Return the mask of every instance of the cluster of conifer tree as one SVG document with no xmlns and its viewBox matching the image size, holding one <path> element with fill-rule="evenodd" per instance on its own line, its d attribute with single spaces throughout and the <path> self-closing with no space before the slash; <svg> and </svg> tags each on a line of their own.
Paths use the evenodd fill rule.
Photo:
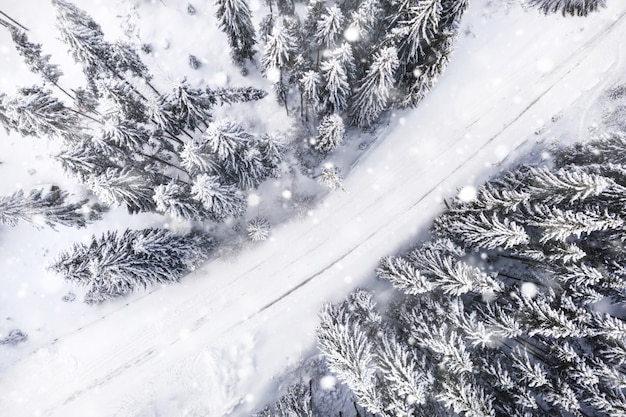
<svg viewBox="0 0 626 417">
<path fill-rule="evenodd" d="M 318 335 L 319 344 L 332 371 L 352 389 L 360 405 L 374 415 L 387 416 L 609 416 L 626 415 L 626 308 L 626 271 L 624 207 L 626 200 L 626 135 L 612 134 L 599 140 L 559 151 L 554 166 L 538 168 L 523 166 L 481 186 L 472 202 L 456 200 L 435 220 L 432 239 L 401 256 L 385 256 L 376 272 L 379 278 L 389 281 L 402 294 L 382 313 L 377 309 L 370 293 L 359 290 L 339 305 L 327 305 L 322 312 Z"/>
<path fill-rule="evenodd" d="M 292 0 L 269 0 L 270 14 L 263 19 L 260 30 L 260 37 L 263 43 L 261 62 L 265 74 L 275 82 L 274 90 L 279 101 L 289 108 L 287 102 L 299 96 L 299 106 L 302 117 L 320 119 L 322 125 L 343 125 L 343 117 L 348 117 L 351 123 L 363 127 L 372 126 L 383 112 L 392 106 L 415 106 L 423 97 L 445 66 L 457 31 L 460 18 L 467 5 L 467 0 L 425 0 L 397 3 L 381 0 L 327 2 L 316 0 L 309 1 L 304 16 L 298 14 Z M 322 141 L 335 142 L 339 128 L 330 129 L 326 128 L 319 133 Z M 321 145 L 320 150 L 327 151 L 327 145 Z"/>
<path fill-rule="evenodd" d="M 99 25 L 85 12 L 65 0 L 53 0 L 60 37 L 77 63 L 82 66 L 86 81 L 85 87 L 67 91 L 60 82 L 63 72 L 42 50 L 42 45 L 31 42 L 20 27 L 8 25 L 14 44 L 30 70 L 42 77 L 43 84 L 20 88 L 14 96 L 0 92 L 0 121 L 6 129 L 26 136 L 45 137 L 62 142 L 62 150 L 55 157 L 66 172 L 88 187 L 105 205 L 126 207 L 130 213 L 156 212 L 194 221 L 210 220 L 218 221 L 243 215 L 247 206 L 244 192 L 256 187 L 266 178 L 278 176 L 283 152 L 270 136 L 247 133 L 238 121 L 232 119 L 212 120 L 212 109 L 217 106 L 261 99 L 267 94 L 253 87 L 218 89 L 193 87 L 183 78 L 169 93 L 161 93 L 151 82 L 151 75 L 133 46 L 127 42 L 107 42 Z M 105 234 L 88 245 L 77 245 L 60 255 L 51 268 L 69 280 L 89 287 L 86 302 L 98 302 L 128 293 L 133 288 L 175 281 L 197 264 L 196 260 L 206 258 L 212 242 L 207 236 L 195 233 L 180 237 L 166 230 L 148 229 Z M 48 193 L 36 189 L 26 196 L 22 191 L 0 198 L 0 224 L 14 225 L 21 220 L 38 226 L 49 225 L 84 226 L 86 222 L 99 219 L 104 207 L 83 201 L 66 204 L 67 193 L 54 189 Z M 267 238 L 268 224 L 258 221 L 251 232 L 256 240 Z M 238 56 L 247 57 L 243 51 Z"/>
<path fill-rule="evenodd" d="M 262 21 L 259 34 L 262 45 L 261 63 L 264 74 L 274 82 L 274 93 L 279 102 L 284 104 L 286 110 L 299 107 L 301 118 L 319 120 L 319 131 L 315 149 L 324 153 L 332 151 L 342 141 L 345 118 L 362 128 L 372 126 L 384 111 L 392 107 L 415 107 L 432 86 L 447 64 L 458 29 L 460 19 L 468 4 L 468 0 L 423 0 L 409 1 L 369 0 L 361 2 L 349 0 L 326 1 L 309 0 L 305 12 L 297 13 L 294 0 L 265 0 L 270 12 Z M 256 39 L 249 6 L 246 0 L 217 0 L 217 15 L 222 29 L 228 36 L 234 62 L 243 67 L 246 61 L 254 59 Z M 585 15 L 605 5 L 605 0 L 528 0 L 527 4 L 546 13 Z"/>
<path fill-rule="evenodd" d="M 15 96 L 0 94 L 0 120 L 8 130 L 30 136 L 60 139 L 65 147 L 56 157 L 65 170 L 87 186 L 106 204 L 124 206 L 131 212 L 161 212 L 191 220 L 221 220 L 227 217 L 241 215 L 245 209 L 243 191 L 255 187 L 267 177 L 277 175 L 281 157 L 277 144 L 268 136 L 261 137 L 246 132 L 236 120 L 212 120 L 213 106 L 260 99 L 267 95 L 264 91 L 249 87 L 224 89 L 196 88 L 183 79 L 168 93 L 161 93 L 151 83 L 151 75 L 132 45 L 120 41 L 111 43 L 106 40 L 100 26 L 87 14 L 65 0 L 53 0 L 57 13 L 58 29 L 72 56 L 82 67 L 87 81 L 86 86 L 69 92 L 60 85 L 61 69 L 50 62 L 50 56 L 42 54 L 41 45 L 31 43 L 24 32 L 16 27 L 10 28 L 16 47 L 31 70 L 42 77 L 44 84 L 19 89 Z M 73 103 L 68 105 L 53 93 L 51 87 Z"/>
</svg>

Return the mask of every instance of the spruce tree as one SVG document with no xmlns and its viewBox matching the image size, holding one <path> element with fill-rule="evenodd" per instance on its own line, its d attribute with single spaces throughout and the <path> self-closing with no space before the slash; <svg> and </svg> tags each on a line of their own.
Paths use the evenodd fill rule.
<svg viewBox="0 0 626 417">
<path fill-rule="evenodd" d="M 159 284 L 163 285 L 179 281 L 183 275 L 193 270 L 207 258 L 214 244 L 213 239 L 206 234 L 193 232 L 187 235 L 178 235 L 168 230 L 151 228 L 140 230 L 126 230 L 122 233 L 108 232 L 99 238 L 93 237 L 90 244 L 75 244 L 71 249 L 61 252 L 49 267 L 52 271 L 63 275 L 66 280 L 89 289 L 84 302 L 96 303 L 121 296 L 135 290 Z"/>
<path fill-rule="evenodd" d="M 254 28 L 251 19 L 251 12 L 246 0 L 216 0 L 217 9 L 216 16 L 219 22 L 220 29 L 226 33 L 231 50 L 231 55 L 234 62 L 242 67 L 247 59 L 252 61 L 255 53 L 254 46 L 256 44 Z"/>
<path fill-rule="evenodd" d="M 33 86 L 26 88 L 20 88 L 16 97 L 10 98 L 5 95 L 1 96 L 0 108 L 3 114 L 2 120 L 7 130 L 14 130 L 24 136 L 32 136 L 39 137 L 46 136 L 62 138 L 72 141 L 78 139 L 83 132 L 77 114 L 53 96 L 51 91 L 38 86 Z"/>
<path fill-rule="evenodd" d="M 218 221 L 224 220 L 229 217 L 239 217 L 244 213 L 246 205 L 242 193 L 232 185 L 221 183 L 219 177 L 206 174 L 202 174 L 194 178 L 191 188 L 192 197 L 199 202 L 209 212 L 212 219 Z"/>
<path fill-rule="evenodd" d="M 89 204 L 89 200 L 86 199 L 71 203 L 66 201 L 68 197 L 68 193 L 53 186 L 50 190 L 34 189 L 27 194 L 20 190 L 10 195 L 0 196 L 0 224 L 15 226 L 21 221 L 25 222 L 37 228 L 48 226 L 54 229 L 58 225 L 81 228 L 94 221 L 101 219 L 103 208 L 97 204 Z"/>
<path fill-rule="evenodd" d="M 343 141 L 345 130 L 343 120 L 336 112 L 332 114 L 324 117 L 318 127 L 318 135 L 315 142 L 314 147 L 318 152 L 327 153 L 334 151 Z"/>
<path fill-rule="evenodd" d="M 324 84 L 326 109 L 330 112 L 341 112 L 347 108 L 348 97 L 350 96 L 350 88 L 347 71 L 342 62 L 337 57 L 332 57 L 321 62 L 320 68 L 325 84 Z"/>
<path fill-rule="evenodd" d="M 345 19 L 341 10 L 335 5 L 327 8 L 322 14 L 317 24 L 317 30 L 315 33 L 315 37 L 318 45 L 329 48 L 336 44 L 343 31 L 343 27 Z"/>
<path fill-rule="evenodd" d="M 112 56 L 111 45 L 104 40 L 104 35 L 100 26 L 88 14 L 71 3 L 61 0 L 52 0 L 52 4 L 55 6 L 57 14 L 57 25 L 63 42 L 68 45 L 71 54 L 76 62 L 82 64 L 84 73 L 91 85 L 101 72 L 111 72 Z"/>
<path fill-rule="evenodd" d="M 29 69 L 33 72 L 40 75 L 46 81 L 56 85 L 59 79 L 63 74 L 59 66 L 51 63 L 50 62 L 51 55 L 42 55 L 42 45 L 29 42 L 28 38 L 25 32 L 12 27 L 10 30 L 13 41 L 18 52 L 24 59 L 25 62 Z"/>
<path fill-rule="evenodd" d="M 154 211 L 156 208 L 153 198 L 156 179 L 135 167 L 131 168 L 108 167 L 102 174 L 97 176 L 93 175 L 87 178 L 87 183 L 97 196 L 106 204 L 112 206 L 124 206 L 130 213 L 149 212 Z"/>
<path fill-rule="evenodd" d="M 305 117 L 308 121 L 309 108 L 314 115 L 320 110 L 321 99 L 320 95 L 321 85 L 321 77 L 319 73 L 315 71 L 311 70 L 304 72 L 300 80 L 300 89 L 305 105 Z"/>
<path fill-rule="evenodd" d="M 264 241 L 269 238 L 270 232 L 271 227 L 269 222 L 266 218 L 262 217 L 256 217 L 249 222 L 246 228 L 248 237 L 254 242 Z"/>
<path fill-rule="evenodd" d="M 352 110 L 353 119 L 356 124 L 361 127 L 366 127 L 371 125 L 390 104 L 391 95 L 394 83 L 395 72 L 399 64 L 396 49 L 392 47 L 385 47 L 374 55 L 373 61 L 355 94 Z"/>
</svg>

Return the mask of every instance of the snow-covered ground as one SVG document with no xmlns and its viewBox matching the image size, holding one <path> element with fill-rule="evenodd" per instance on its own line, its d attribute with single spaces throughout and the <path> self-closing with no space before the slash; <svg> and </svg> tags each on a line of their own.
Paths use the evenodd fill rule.
<svg viewBox="0 0 626 417">
<path fill-rule="evenodd" d="M 41 326 L 22 347 L 1 347 L 0 416 L 221 416 L 234 409 L 233 415 L 246 415 L 275 395 L 272 377 L 315 351 L 314 333 L 317 311 L 325 301 L 338 301 L 356 286 L 378 287 L 372 276 L 379 258 L 396 251 L 425 235 L 429 223 L 443 207 L 443 199 L 478 184 L 546 135 L 583 139 L 592 120 L 586 117 L 599 93 L 624 72 L 622 39 L 626 29 L 626 3 L 611 1 L 608 9 L 584 19 L 545 17 L 513 7 L 486 8 L 488 1 L 473 1 L 463 22 L 464 30 L 447 71 L 419 109 L 393 114 L 388 133 L 365 152 L 344 183 L 347 191 L 331 194 L 303 220 L 287 223 L 275 229 L 271 240 L 230 258 L 213 261 L 183 280 L 181 284 L 93 308 L 58 301 L 66 288 L 39 269 L 35 282 L 19 274 L 41 267 L 47 250 L 54 248 L 56 233 L 45 231 L 34 235 L 24 227 L 23 236 L 38 240 L 0 241 L 5 280 L 25 280 L 24 295 L 2 292 L 2 311 L 15 315 L 18 327 L 30 330 L 34 322 Z M 64 232 L 59 241 L 84 236 L 85 231 Z M 2 192 L 13 186 L 13 179 L 5 175 Z M 100 223 L 92 231 L 103 230 L 112 225 Z M 18 237 L 21 229 L 2 236 Z M 148 224 L 156 220 L 145 218 L 139 221 Z"/>
</svg>

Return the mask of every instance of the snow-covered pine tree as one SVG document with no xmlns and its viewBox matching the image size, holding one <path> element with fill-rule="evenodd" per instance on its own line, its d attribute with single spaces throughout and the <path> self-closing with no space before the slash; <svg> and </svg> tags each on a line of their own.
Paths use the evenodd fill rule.
<svg viewBox="0 0 626 417">
<path fill-rule="evenodd" d="M 376 350 L 367 327 L 375 323 L 362 322 L 359 318 L 360 314 L 353 302 L 354 298 L 339 306 L 325 305 L 320 315 L 320 321 L 317 331 L 318 345 L 325 357 L 328 367 L 338 378 L 350 388 L 357 398 L 359 404 L 370 412 L 379 413 L 387 417 L 377 387 L 375 360 Z M 356 314 L 348 313 L 350 306 L 355 309 Z"/>
<path fill-rule="evenodd" d="M 331 57 L 322 61 L 320 65 L 320 69 L 324 80 L 324 101 L 328 112 L 340 112 L 346 109 L 348 106 L 347 102 L 351 92 L 346 68 L 337 57 Z"/>
<path fill-rule="evenodd" d="M 238 122 L 231 118 L 223 118 L 209 124 L 202 138 L 212 153 L 216 155 L 217 159 L 224 162 L 234 164 L 236 159 L 236 154 L 252 139 L 252 135 L 246 132 Z"/>
<path fill-rule="evenodd" d="M 202 174 L 194 178 L 191 188 L 192 197 L 201 203 L 205 209 L 209 212 L 212 219 L 216 221 L 221 221 L 229 217 L 239 217 L 245 212 L 246 202 L 242 194 L 235 186 L 221 183 L 219 177 L 206 174 Z"/>
<path fill-rule="evenodd" d="M 28 68 L 33 72 L 40 75 L 46 81 L 56 85 L 63 73 L 59 66 L 50 63 L 50 55 L 46 54 L 42 54 L 42 45 L 29 42 L 28 38 L 25 32 L 14 27 L 13 26 L 10 30 L 14 44 L 18 52 L 23 58 Z"/>
<path fill-rule="evenodd" d="M 302 384 L 294 384 L 288 388 L 287 393 L 270 406 L 265 407 L 265 408 L 257 413 L 255 413 L 253 417 L 313 417 L 314 415 L 311 405 L 312 399 L 312 394 L 309 388 Z"/>
<path fill-rule="evenodd" d="M 83 70 L 91 86 L 100 73 L 110 71 L 110 67 L 112 57 L 110 44 L 104 40 L 104 35 L 101 28 L 88 14 L 71 3 L 61 0 L 52 0 L 52 4 L 55 6 L 57 14 L 57 26 L 61 36 L 61 40 L 70 47 L 70 52 L 75 61 L 83 66 Z"/>
<path fill-rule="evenodd" d="M 37 228 L 48 226 L 54 229 L 58 225 L 73 227 L 84 227 L 89 223 L 101 219 L 103 208 L 97 204 L 92 204 L 86 199 L 71 203 L 66 201 L 68 197 L 68 193 L 54 186 L 50 190 L 34 189 L 27 194 L 20 190 L 10 195 L 0 196 L 0 224 L 15 226 L 21 221 L 25 222 Z"/>
<path fill-rule="evenodd" d="M 190 87 L 185 77 L 175 86 L 171 99 L 172 106 L 169 110 L 178 122 L 181 130 L 188 129 L 192 131 L 198 128 L 207 127 L 212 118 L 211 110 L 216 103 L 214 95 L 202 89 Z"/>
<path fill-rule="evenodd" d="M 111 60 L 110 65 L 114 74 L 119 77 L 123 77 L 125 74 L 129 74 L 135 77 L 142 78 L 145 82 L 149 82 L 152 78 L 146 65 L 141 59 L 133 45 L 126 42 L 117 41 L 110 45 L 111 51 Z"/>
<path fill-rule="evenodd" d="M 266 218 L 262 217 L 256 217 L 248 222 L 246 229 L 248 237 L 254 242 L 264 241 L 268 239 L 270 234 L 271 226 L 269 222 Z"/>
<path fill-rule="evenodd" d="M 267 92 L 263 90 L 252 87 L 233 87 L 229 88 L 219 88 L 211 92 L 215 97 L 215 98 L 220 105 L 240 103 L 259 100 L 267 96 Z"/>
<path fill-rule="evenodd" d="M 353 34 L 357 41 L 356 45 L 358 49 L 363 51 L 369 49 L 371 43 L 378 38 L 377 34 L 383 13 L 380 0 L 365 0 L 360 3 L 357 8 L 350 13 L 348 28 Z"/>
<path fill-rule="evenodd" d="M 254 46 L 256 44 L 254 28 L 251 19 L 251 12 L 246 0 L 216 0 L 217 11 L 216 14 L 221 30 L 226 33 L 231 50 L 231 55 L 234 62 L 242 67 L 247 59 L 252 61 L 255 53 Z"/>
<path fill-rule="evenodd" d="M 335 150 L 343 141 L 345 133 L 343 118 L 336 113 L 333 113 L 324 117 L 318 127 L 318 135 L 315 142 L 314 147 L 317 151 L 324 153 L 329 153 Z"/>
<path fill-rule="evenodd" d="M 319 64 L 319 47 L 321 46 L 317 41 L 316 35 L 318 32 L 318 25 L 321 17 L 325 9 L 323 0 L 310 0 L 306 9 L 306 15 L 303 26 L 303 34 L 304 38 L 312 52 L 315 51 L 316 57 L 316 63 Z"/>
<path fill-rule="evenodd" d="M 424 47 L 431 45 L 438 33 L 439 27 L 439 23 L 442 13 L 442 0 L 420 0 L 406 9 L 407 17 L 401 21 L 395 30 L 402 39 L 399 43 L 398 56 L 403 63 L 416 62 L 424 52 Z"/>
<path fill-rule="evenodd" d="M 52 95 L 51 91 L 38 86 L 33 86 L 26 88 L 20 88 L 17 95 L 11 98 L 5 95 L 1 95 L 0 109 L 4 115 L 1 119 L 8 130 L 14 130 L 22 135 L 39 137 L 46 136 L 62 138 L 70 141 L 78 139 L 82 133 L 82 128 L 77 115 L 73 110 L 68 108 Z"/>
<path fill-rule="evenodd" d="M 600 9 L 598 8 L 606 7 L 606 0 L 526 0 L 531 7 L 537 8 L 546 14 L 557 13 L 562 12 L 563 16 L 570 15 L 585 16 Z"/>
<path fill-rule="evenodd" d="M 287 111 L 287 87 L 285 84 L 284 73 L 294 61 L 297 50 L 298 42 L 285 23 L 283 22 L 275 25 L 273 29 L 272 34 L 268 35 L 261 61 L 264 74 L 274 83 L 274 90 L 278 101 L 284 104 Z"/>
<path fill-rule="evenodd" d="M 264 49 L 264 53 L 262 57 L 262 65 L 265 72 L 272 69 L 281 70 L 285 69 L 292 60 L 295 54 L 296 40 L 289 31 L 283 22 L 275 26 L 272 34 L 269 36 Z"/>
<path fill-rule="evenodd" d="M 340 189 L 341 190 L 346 191 L 343 185 L 343 179 L 340 174 L 340 170 L 336 167 L 328 166 L 322 168 L 320 174 L 316 178 L 317 182 L 322 185 L 333 191 Z"/>
<path fill-rule="evenodd" d="M 319 73 L 310 69 L 309 71 L 304 72 L 299 81 L 300 85 L 300 90 L 304 101 L 305 111 L 305 120 L 309 120 L 309 108 L 314 115 L 320 110 L 321 104 L 320 91 L 321 93 L 321 77 Z"/>
<path fill-rule="evenodd" d="M 111 206 L 124 206 L 130 213 L 149 212 L 155 211 L 156 207 L 153 197 L 155 188 L 157 184 L 155 176 L 140 170 L 138 167 L 129 167 L 125 168 L 109 167 L 102 174 L 97 176 L 93 175 L 87 178 L 87 184 L 104 203 Z"/>
<path fill-rule="evenodd" d="M 491 249 L 502 247 L 508 249 L 516 246 L 528 244 L 530 239 L 523 226 L 511 220 L 507 217 L 501 219 L 494 213 L 491 217 L 487 217 L 483 212 L 477 213 L 467 213 L 466 215 L 442 216 L 435 221 L 435 230 L 443 236 L 462 240 L 467 247 L 485 247 Z"/>
<path fill-rule="evenodd" d="M 396 48 L 392 47 L 384 47 L 374 55 L 372 63 L 356 91 L 352 107 L 352 112 L 354 123 L 361 127 L 366 127 L 371 125 L 390 104 L 395 76 L 395 72 L 399 64 Z"/>
<path fill-rule="evenodd" d="M 66 280 L 81 286 L 91 288 L 85 300 L 89 303 L 99 302 L 125 294 L 137 289 L 159 284 L 163 285 L 179 281 L 184 275 L 205 261 L 214 245 L 214 239 L 203 233 L 195 232 L 185 235 L 178 235 L 169 230 L 150 228 L 141 230 L 126 230 L 122 233 L 108 232 L 99 238 L 93 237 L 90 244 L 75 244 L 71 249 L 61 252 L 48 268 L 54 272 L 61 274 Z"/>
<path fill-rule="evenodd" d="M 201 221 L 212 216 L 204 207 L 201 203 L 191 197 L 191 187 L 187 184 L 174 180 L 166 184 L 162 184 L 156 187 L 153 198 L 157 211 L 178 218 L 194 221 Z"/>
<path fill-rule="evenodd" d="M 97 88 L 107 113 L 114 113 L 119 117 L 130 121 L 134 123 L 145 123 L 149 122 L 147 109 L 145 101 L 129 83 L 113 78 L 102 78 L 95 81 L 96 88 Z"/>
<path fill-rule="evenodd" d="M 330 48 L 336 44 L 342 35 L 345 18 L 340 8 L 333 4 L 331 7 L 327 7 L 321 15 L 317 25 L 317 30 L 314 35 L 318 45 L 328 48 Z"/>
<path fill-rule="evenodd" d="M 533 216 L 536 220 L 530 220 L 527 224 L 540 228 L 542 231 L 540 242 L 544 243 L 550 240 L 565 242 L 571 237 L 574 236 L 579 239 L 582 235 L 586 235 L 598 231 L 612 231 L 623 232 L 624 221 L 616 215 L 598 209 L 588 208 L 585 212 L 568 210 L 564 210 L 554 207 L 548 207 L 539 205 L 535 205 L 532 210 Z"/>
<path fill-rule="evenodd" d="M 535 198 L 541 198 L 543 203 L 552 203 L 557 204 L 567 199 L 570 203 L 572 203 L 601 195 L 616 188 L 615 182 L 609 178 L 598 174 L 585 172 L 585 170 L 575 166 L 568 166 L 553 172 L 549 169 L 545 167 L 537 169 L 533 168 L 529 170 L 530 191 Z"/>
<path fill-rule="evenodd" d="M 341 45 L 331 51 L 330 54 L 332 56 L 339 60 L 339 61 L 346 71 L 347 77 L 350 83 L 355 79 L 357 70 L 354 56 L 352 48 L 349 42 L 342 42 Z"/>
</svg>

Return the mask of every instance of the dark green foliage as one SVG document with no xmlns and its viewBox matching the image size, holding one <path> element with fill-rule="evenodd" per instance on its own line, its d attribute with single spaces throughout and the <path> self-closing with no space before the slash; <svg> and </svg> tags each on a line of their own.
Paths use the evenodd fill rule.
<svg viewBox="0 0 626 417">
<path fill-rule="evenodd" d="M 206 260 L 214 244 L 213 238 L 201 233 L 191 233 L 187 235 L 178 235 L 168 230 L 151 228 L 140 230 L 126 230 L 122 233 L 108 232 L 99 238 L 93 237 L 90 244 L 76 244 L 69 250 L 61 253 L 48 269 L 64 276 L 70 282 L 89 288 L 85 301 L 89 303 L 96 303 L 126 294 L 134 290 L 159 284 L 163 285 L 179 281 L 181 277 Z"/>
<path fill-rule="evenodd" d="M 453 200 L 448 210 L 436 219 L 432 238 L 402 256 L 384 257 L 376 274 L 401 291 L 381 318 L 369 294 L 360 290 L 339 305 L 329 305 L 322 311 L 318 339 L 329 366 L 351 389 L 362 407 L 379 416 L 494 416 L 498 415 L 533 416 L 622 416 L 626 410 L 625 384 L 626 332 L 624 303 L 626 299 L 626 257 L 623 253 L 626 232 L 622 215 L 626 193 L 623 137 L 614 135 L 558 152 L 555 168 L 522 167 L 482 185 L 472 201 Z"/>
</svg>

